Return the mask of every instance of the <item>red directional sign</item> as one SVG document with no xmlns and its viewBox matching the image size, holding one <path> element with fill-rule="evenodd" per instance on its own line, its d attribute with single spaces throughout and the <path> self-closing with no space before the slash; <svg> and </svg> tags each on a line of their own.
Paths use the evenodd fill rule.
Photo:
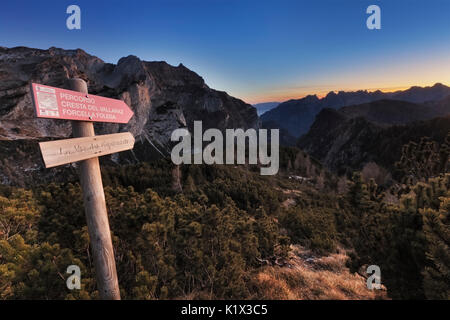
<svg viewBox="0 0 450 320">
<path fill-rule="evenodd" d="M 32 83 L 32 95 L 37 117 L 59 119 L 100 122 L 127 123 L 133 115 L 133 112 L 124 101 L 88 94 L 84 94 L 79 92 Z"/>
</svg>

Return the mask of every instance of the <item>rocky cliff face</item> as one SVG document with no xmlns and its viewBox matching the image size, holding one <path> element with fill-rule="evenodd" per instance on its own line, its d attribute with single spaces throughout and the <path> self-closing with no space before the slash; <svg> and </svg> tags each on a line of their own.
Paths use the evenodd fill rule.
<svg viewBox="0 0 450 320">
<path fill-rule="evenodd" d="M 130 56 L 120 59 L 116 65 L 107 63 L 81 50 L 66 50 L 55 48 L 43 50 L 22 47 L 12 48 L 0 47 L 0 152 L 3 162 L 9 160 L 8 168 L 17 163 L 17 167 L 9 169 L 23 172 L 27 170 L 38 171 L 43 167 L 39 157 L 28 161 L 22 160 L 16 161 L 17 154 L 10 154 L 11 148 L 19 150 L 26 149 L 32 153 L 37 151 L 37 140 L 52 138 L 68 138 L 71 134 L 71 125 L 69 121 L 61 120 L 37 119 L 31 101 L 29 83 L 34 82 L 63 88 L 67 78 L 81 78 L 88 82 L 89 93 L 124 100 L 136 114 L 126 125 L 95 123 L 96 134 L 102 134 L 129 131 L 136 137 L 136 146 L 132 153 L 125 153 L 120 156 L 129 161 L 145 160 L 160 156 L 168 156 L 170 151 L 170 135 L 175 128 L 186 127 L 192 130 L 194 120 L 202 120 L 204 130 L 212 127 L 220 129 L 231 128 L 257 128 L 261 125 L 255 108 L 222 92 L 209 88 L 201 77 L 181 64 L 175 67 L 163 62 L 145 62 L 134 56 Z M 10 174 L 5 173 L 5 169 L 0 169 L 0 183 L 11 183 Z M 114 161 L 120 161 L 116 154 Z"/>
</svg>

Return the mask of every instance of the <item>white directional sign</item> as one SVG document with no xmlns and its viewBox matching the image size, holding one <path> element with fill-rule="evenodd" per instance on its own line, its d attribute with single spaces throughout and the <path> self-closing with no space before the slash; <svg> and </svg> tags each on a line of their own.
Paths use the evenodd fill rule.
<svg viewBox="0 0 450 320">
<path fill-rule="evenodd" d="M 75 91 L 52 87 L 40 84 L 31 83 L 32 95 L 37 117 L 57 119 L 62 119 L 84 121 L 123 123 L 128 123 L 134 113 L 124 101 L 105 97 L 82 93 Z"/>
<path fill-rule="evenodd" d="M 69 139 L 43 142 L 39 143 L 41 151 L 46 168 L 48 168 L 70 163 L 110 154 L 131 149 L 133 148 L 135 140 L 132 134 L 128 132 L 120 133 L 87 137 Z"/>
</svg>

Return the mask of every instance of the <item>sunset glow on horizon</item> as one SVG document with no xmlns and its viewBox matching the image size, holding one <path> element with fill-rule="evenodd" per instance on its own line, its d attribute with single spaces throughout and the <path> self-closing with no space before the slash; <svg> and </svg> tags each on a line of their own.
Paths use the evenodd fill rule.
<svg viewBox="0 0 450 320">
<path fill-rule="evenodd" d="M 416 84 L 412 85 L 402 86 L 389 87 L 369 88 L 345 88 L 325 90 L 320 89 L 316 90 L 312 89 L 307 91 L 301 92 L 301 91 L 290 94 L 283 95 L 283 94 L 275 95 L 261 95 L 257 97 L 251 98 L 253 97 L 241 99 L 246 102 L 253 105 L 254 104 L 269 102 L 283 102 L 294 99 L 294 100 L 303 98 L 309 95 L 315 95 L 319 98 L 325 97 L 328 93 L 333 92 L 337 93 L 341 91 L 349 92 L 362 91 L 374 92 L 379 90 L 384 93 L 407 90 L 408 89 L 415 86 L 424 87 L 431 87 L 437 83 L 440 83 L 447 86 L 450 86 L 450 82 L 437 81 L 434 83 Z"/>
</svg>

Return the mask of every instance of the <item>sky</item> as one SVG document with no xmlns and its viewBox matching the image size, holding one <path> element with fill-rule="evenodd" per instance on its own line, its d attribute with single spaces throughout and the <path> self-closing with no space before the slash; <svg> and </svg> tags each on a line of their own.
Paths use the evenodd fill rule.
<svg viewBox="0 0 450 320">
<path fill-rule="evenodd" d="M 80 48 L 110 63 L 116 63 L 120 58 L 131 54 L 147 61 L 166 61 L 172 65 L 182 64 L 199 74 L 211 88 L 224 91 L 249 103 L 286 100 L 311 94 L 324 95 L 330 91 L 365 89 L 391 91 L 416 85 L 425 86 L 439 82 L 450 85 L 450 0 L 278 0 L 271 1 L 235 0 L 114 0 L 102 1 L 90 0 L 20 1 L 2 1 L 0 13 L 0 47 L 24 46 L 45 49 L 53 46 L 68 49 Z M 67 6 L 77 4 L 81 10 L 81 30 L 68 30 L 66 26 Z M 366 25 L 368 5 L 377 4 L 381 10 L 381 30 L 369 30 Z"/>
</svg>

